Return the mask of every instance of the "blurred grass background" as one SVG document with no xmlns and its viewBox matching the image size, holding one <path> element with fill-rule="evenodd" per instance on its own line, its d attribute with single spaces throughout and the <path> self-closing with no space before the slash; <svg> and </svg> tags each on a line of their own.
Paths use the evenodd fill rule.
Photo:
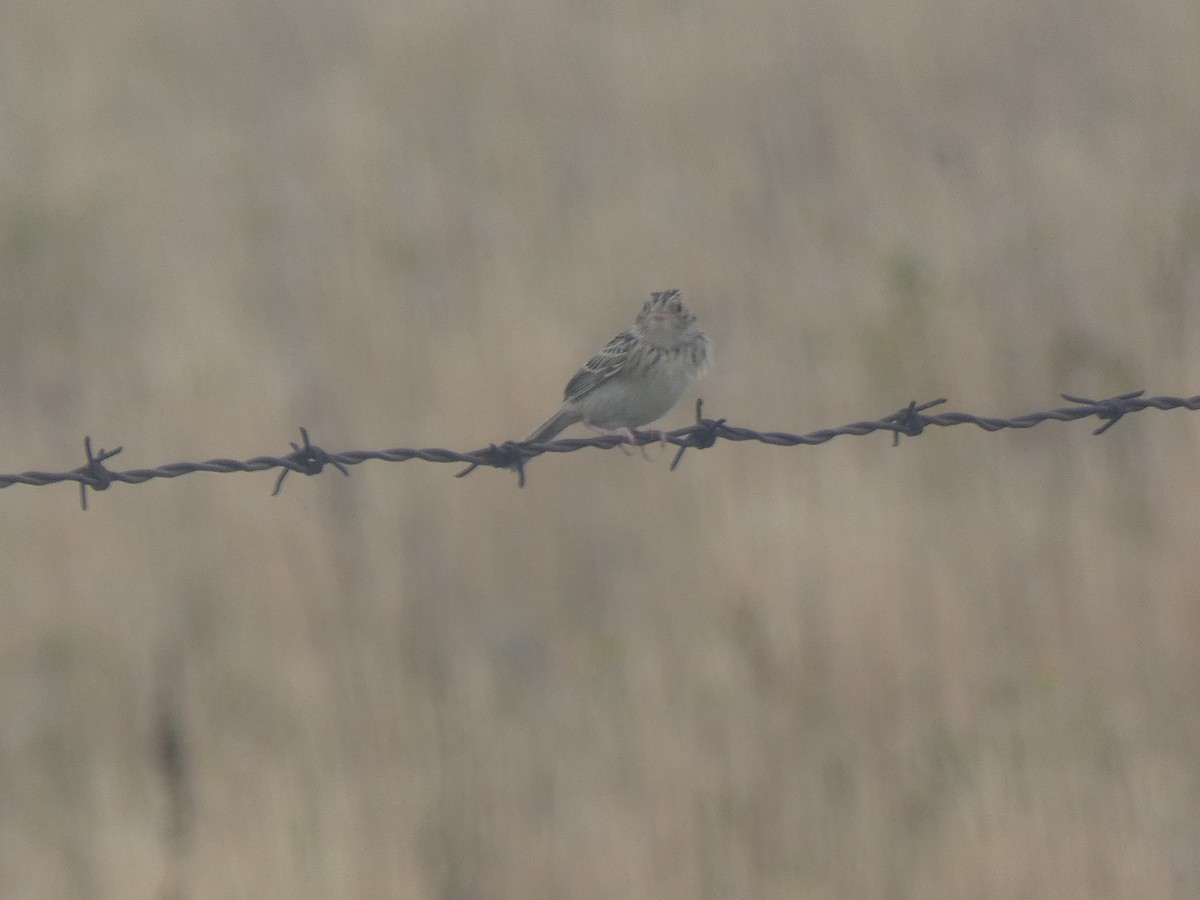
<svg viewBox="0 0 1200 900">
<path fill-rule="evenodd" d="M 792 450 L 732 444 L 689 455 L 678 472 L 610 451 L 539 459 L 523 492 L 506 474 L 409 463 L 292 480 L 270 500 L 271 476 L 195 476 L 98 494 L 85 515 L 66 486 L 0 494 L 0 897 L 187 897 L 644 898 L 1196 897 L 1200 892 L 1200 594 L 1195 416 L 1147 412 L 1094 439 L 1085 423 L 990 436 L 960 427 L 890 448 L 884 436 Z M 555 3 L 208 0 L 75 4 L 16 0 L 0 36 L 0 471 L 78 466 L 82 437 L 126 448 L 115 468 L 284 451 L 302 423 L 330 450 L 407 445 L 470 448 L 523 435 L 555 407 L 565 380 L 657 290 L 677 286 L 717 343 L 716 367 L 700 388 L 708 414 L 757 428 L 802 431 L 875 416 L 938 395 L 975 414 L 1012 415 L 1055 405 L 1057 393 L 1196 393 L 1200 377 L 1200 12 L 1179 0 L 925 3 L 913 0 Z M 175 812 L 160 761 L 164 728 L 180 750 Z M 688 422 L 690 397 L 662 425 Z"/>
</svg>

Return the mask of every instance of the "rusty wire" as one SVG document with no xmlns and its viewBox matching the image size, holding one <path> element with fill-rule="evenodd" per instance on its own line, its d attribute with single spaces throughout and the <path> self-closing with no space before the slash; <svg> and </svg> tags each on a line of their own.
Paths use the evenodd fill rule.
<svg viewBox="0 0 1200 900">
<path fill-rule="evenodd" d="M 399 448 L 331 453 L 311 442 L 306 428 L 300 428 L 301 444 L 291 442 L 292 452 L 283 457 L 261 456 L 242 461 L 230 459 L 172 463 L 153 468 L 113 471 L 104 464 L 123 449 L 93 451 L 90 437 L 85 438 L 86 464 L 66 472 L 29 471 L 13 475 L 0 474 L 0 489 L 16 484 L 39 486 L 67 482 L 79 483 L 82 509 L 87 509 L 87 490 L 103 491 L 115 483 L 138 484 L 157 478 L 173 478 L 197 472 L 255 472 L 281 468 L 272 496 L 279 493 L 289 472 L 315 476 L 331 465 L 348 477 L 348 467 L 372 460 L 399 462 L 413 459 L 441 463 L 467 463 L 467 468 L 457 473 L 460 478 L 480 466 L 515 470 L 520 487 L 524 487 L 526 462 L 545 453 L 569 453 L 589 447 L 608 449 L 624 445 L 641 446 L 662 441 L 678 448 L 670 468 L 676 469 L 686 449 L 708 449 L 719 440 L 750 441 L 785 447 L 820 444 L 843 435 L 865 435 L 880 431 L 892 433 L 894 446 L 902 436 L 915 437 L 931 426 L 974 425 L 987 431 L 1030 428 L 1049 420 L 1066 421 L 1096 417 L 1103 423 L 1092 432 L 1101 435 L 1127 414 L 1148 409 L 1200 409 L 1200 397 L 1143 397 L 1144 390 L 1098 400 L 1062 394 L 1071 405 L 1010 418 L 983 417 L 961 412 L 927 413 L 945 399 L 910 405 L 879 420 L 858 422 L 803 434 L 766 432 L 730 425 L 727 420 L 704 418 L 701 401 L 697 401 L 695 424 L 670 432 L 646 431 L 634 432 L 631 440 L 617 433 L 537 443 L 509 441 L 465 453 L 441 448 Z"/>
</svg>

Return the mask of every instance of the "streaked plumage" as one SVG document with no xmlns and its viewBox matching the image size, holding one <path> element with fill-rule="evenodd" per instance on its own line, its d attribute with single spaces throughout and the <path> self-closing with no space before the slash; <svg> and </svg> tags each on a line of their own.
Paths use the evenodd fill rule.
<svg viewBox="0 0 1200 900">
<path fill-rule="evenodd" d="M 616 336 L 575 374 L 565 387 L 563 404 L 555 414 L 525 440 L 533 442 L 548 441 L 567 427 L 580 422 L 599 430 L 633 429 L 652 422 L 666 413 L 708 368 L 712 343 L 696 324 L 695 317 L 684 307 L 678 289 L 652 293 L 639 313 L 632 327 Z"/>
</svg>

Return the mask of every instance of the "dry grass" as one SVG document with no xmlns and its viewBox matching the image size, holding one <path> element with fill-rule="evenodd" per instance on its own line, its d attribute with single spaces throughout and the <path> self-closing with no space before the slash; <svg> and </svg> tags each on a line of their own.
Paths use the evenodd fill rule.
<svg viewBox="0 0 1200 900">
<path fill-rule="evenodd" d="M 192 897 L 645 898 L 1195 897 L 1200 891 L 1200 627 L 1195 416 L 1145 414 L 1094 440 L 1081 425 L 991 436 L 955 430 L 889 449 L 881 438 L 789 451 L 731 445 L 690 457 L 677 474 L 610 452 L 538 460 L 525 492 L 494 471 L 455 482 L 448 470 L 415 463 L 296 482 L 271 501 L 269 477 L 197 477 L 104 493 L 82 516 L 69 489 L 5 490 L 0 531 L 0 896 L 154 897 L 165 881 Z M 871 416 L 938 394 L 975 413 L 1016 414 L 1051 402 L 1055 393 L 1195 392 L 1200 384 L 1200 27 L 1188 3 L 903 2 L 691 4 L 201 2 L 88 6 L 19 2 L 0 35 L 0 470 L 76 466 L 82 434 L 127 447 L 121 466 L 279 450 L 301 422 L 331 449 L 399 444 L 468 447 L 521 434 L 547 414 L 574 365 L 626 322 L 647 291 L 679 285 L 718 343 L 717 367 L 702 390 L 710 412 L 748 425 L 803 430 Z M 153 748 L 159 697 L 181 720 L 193 811 L 173 852 Z"/>
</svg>

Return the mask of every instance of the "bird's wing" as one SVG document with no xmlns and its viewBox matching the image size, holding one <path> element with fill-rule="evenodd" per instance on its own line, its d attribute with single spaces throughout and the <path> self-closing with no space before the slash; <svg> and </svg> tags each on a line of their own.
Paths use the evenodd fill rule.
<svg viewBox="0 0 1200 900">
<path fill-rule="evenodd" d="M 578 399 L 615 375 L 623 368 L 637 339 L 629 330 L 616 336 L 572 377 L 565 388 L 564 397 L 566 401 Z"/>
</svg>

